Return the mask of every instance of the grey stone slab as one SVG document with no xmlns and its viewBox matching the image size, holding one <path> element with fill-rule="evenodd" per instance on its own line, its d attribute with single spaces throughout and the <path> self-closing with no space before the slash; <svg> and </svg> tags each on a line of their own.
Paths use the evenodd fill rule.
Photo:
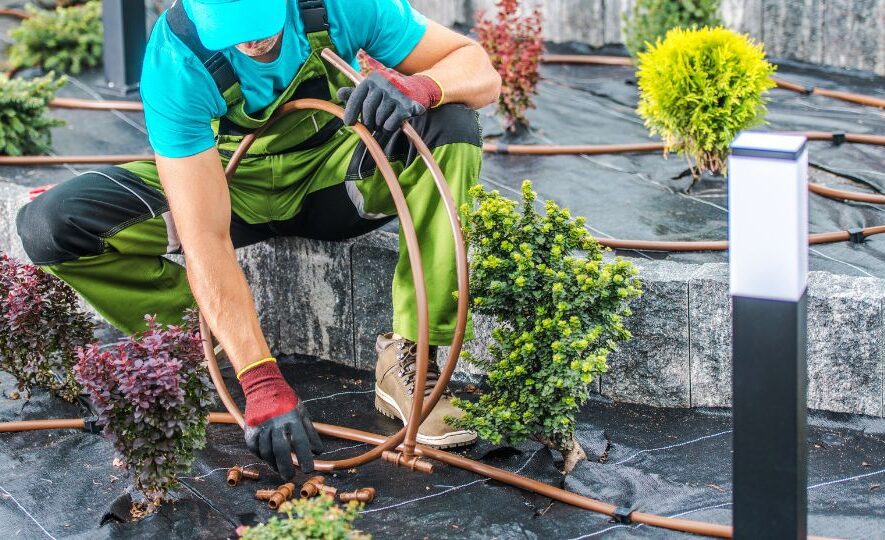
<svg viewBox="0 0 885 540">
<path fill-rule="evenodd" d="M 635 336 L 609 358 L 609 372 L 602 377 L 600 392 L 616 401 L 645 404 L 664 407 L 688 407 L 690 403 L 689 346 L 688 320 L 689 316 L 689 281 L 698 266 L 667 262 L 636 262 L 644 288 L 644 294 L 633 306 L 634 315 L 627 324 Z"/>
<path fill-rule="evenodd" d="M 397 244 L 397 235 L 389 232 L 377 231 L 360 238 L 351 248 L 351 264 L 353 280 L 353 297 L 354 363 L 355 367 L 366 369 L 374 369 L 376 357 L 375 348 L 376 337 L 381 333 L 391 331 L 393 310 L 392 305 L 392 278 L 398 257 Z"/>
<path fill-rule="evenodd" d="M 809 278 L 808 322 L 808 405 L 814 409 L 885 416 L 882 400 L 883 390 L 883 323 L 885 319 L 885 281 L 873 278 L 856 278 L 812 271 Z"/>
<path fill-rule="evenodd" d="M 276 296 L 282 285 L 282 275 L 276 263 L 276 249 L 270 243 L 264 242 L 237 250 L 238 259 L 244 274 L 251 288 L 260 323 L 271 350 L 276 354 L 285 354 L 295 352 L 295 345 L 283 339 L 280 333 L 280 322 L 283 317 L 282 303 L 277 300 Z"/>
<path fill-rule="evenodd" d="M 270 241 L 270 246 L 275 255 L 269 301 L 275 304 L 275 309 L 279 314 L 279 340 L 277 344 L 281 352 L 305 354 L 352 365 L 354 356 L 353 331 L 351 252 L 352 241 L 336 242 L 327 242 L 298 238 L 281 238 Z"/>
<path fill-rule="evenodd" d="M 728 264 L 706 264 L 692 276 L 689 286 L 689 294 L 691 401 L 691 406 L 716 407 L 727 407 L 731 405 L 732 381 L 731 347 L 732 325 L 728 269 Z"/>
<path fill-rule="evenodd" d="M 22 187 L 12 183 L 0 182 L 0 243 L 0 249 L 13 257 L 26 262 L 28 258 L 24 252 L 16 227 L 16 216 L 19 209 L 28 202 L 28 189 Z"/>
<path fill-rule="evenodd" d="M 828 64 L 870 70 L 875 70 L 880 62 L 884 47 L 885 35 L 881 32 L 885 24 L 882 20 L 885 15 L 885 3 L 881 0 L 826 0 L 825 12 L 821 18 L 826 21 L 823 26 L 825 33 L 822 40 L 826 43 L 820 61 Z"/>
</svg>

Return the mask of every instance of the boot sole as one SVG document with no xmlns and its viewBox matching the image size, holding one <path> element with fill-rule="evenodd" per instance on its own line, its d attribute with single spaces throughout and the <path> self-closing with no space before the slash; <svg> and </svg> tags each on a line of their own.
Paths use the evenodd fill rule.
<svg viewBox="0 0 885 540">
<path fill-rule="evenodd" d="M 470 431 L 464 430 L 455 431 L 439 436 L 428 436 L 418 433 L 416 439 L 416 443 L 426 446 L 439 449 L 451 448 L 469 445 L 475 442 L 477 438 L 476 434 Z M 392 396 L 390 396 L 384 392 L 376 385 L 375 390 L 375 407 L 377 411 L 386 416 L 395 420 L 400 420 L 405 427 L 406 423 L 405 418 Z"/>
</svg>

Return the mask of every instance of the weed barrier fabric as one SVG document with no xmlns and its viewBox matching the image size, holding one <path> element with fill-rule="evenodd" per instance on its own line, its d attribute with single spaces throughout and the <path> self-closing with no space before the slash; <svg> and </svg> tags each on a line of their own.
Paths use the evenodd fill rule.
<svg viewBox="0 0 885 540">
<path fill-rule="evenodd" d="M 259 463 L 261 481 L 244 481 L 234 489 L 226 484 L 226 468 L 258 462 L 245 448 L 237 426 L 211 425 L 207 445 L 175 494 L 177 501 L 140 522 L 100 524 L 105 515 L 126 507 L 131 481 L 128 473 L 112 467 L 112 446 L 99 435 L 70 430 L 2 434 L 0 440 L 0 522 L 13 538 L 229 538 L 238 524 L 268 519 L 274 513 L 253 497 L 255 489 L 276 487 L 280 482 L 268 467 Z M 590 457 L 565 478 L 557 470 L 559 456 L 530 441 L 515 448 L 481 443 L 464 451 L 469 457 L 592 497 L 648 512 L 728 524 L 730 520 L 730 418 L 727 411 L 656 409 L 591 400 L 581 411 L 578 435 Z M 575 538 L 602 535 L 615 538 L 671 538 L 680 534 L 644 526 L 612 524 L 609 518 L 554 501 L 435 462 L 435 473 L 427 476 L 376 461 L 355 471 L 342 471 L 328 477 L 328 482 L 339 489 L 375 488 L 379 493 L 356 524 L 377 538 Z M 809 430 L 809 529 L 815 534 L 853 538 L 874 538 L 885 528 L 885 419 L 813 414 Z M 399 424 L 373 411 L 373 374 L 307 358 L 293 358 L 282 362 L 283 369 L 316 420 L 381 433 L 394 433 Z M 81 416 L 79 408 L 37 392 L 30 401 L 0 398 L 0 421 Z M 339 458 L 365 451 L 365 445 L 326 438 L 328 458 Z M 11 391 L 12 381 L 3 374 L 0 385 L 4 393 Z M 232 372 L 224 371 L 234 390 Z M 297 484 L 308 477 L 299 473 Z"/>
</svg>

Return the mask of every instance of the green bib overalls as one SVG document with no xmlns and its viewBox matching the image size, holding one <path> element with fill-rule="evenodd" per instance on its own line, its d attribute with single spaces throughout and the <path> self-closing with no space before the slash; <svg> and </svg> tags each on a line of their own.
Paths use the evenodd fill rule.
<svg viewBox="0 0 885 540">
<path fill-rule="evenodd" d="M 181 250 L 154 161 L 143 161 L 86 172 L 44 193 L 21 210 L 16 223 L 26 252 L 34 263 L 68 283 L 108 321 L 128 334 L 144 328 L 144 314 L 156 314 L 160 323 L 180 323 L 182 312 L 195 305 L 183 267 L 163 256 Z M 299 236 L 324 240 L 342 240 L 363 234 L 389 222 L 396 213 L 387 186 L 356 134 L 331 115 L 316 111 L 298 111 L 277 122 L 255 142 L 228 184 L 232 207 L 231 239 L 237 248 L 279 236 Z M 399 178 L 416 226 L 428 286 L 431 344 L 445 345 L 451 342 L 456 317 L 454 248 L 446 213 L 427 169 L 401 132 L 383 134 L 375 133 Z M 222 92 L 229 106 L 226 116 L 213 122 L 219 152 L 224 166 L 244 135 L 263 125 L 278 107 L 293 99 L 308 97 L 337 100 L 337 89 L 350 83 L 319 56 L 323 48 L 333 47 L 327 26 L 318 28 L 304 17 L 311 54 L 288 87 L 265 110 L 249 115 L 237 82 Z M 442 167 L 457 205 L 468 201 L 468 189 L 478 180 L 481 163 L 481 137 L 477 114 L 462 105 L 445 105 L 411 121 Z M 410 339 L 417 340 L 417 320 L 411 271 L 404 240 L 400 233 L 400 253 L 393 280 L 394 331 Z"/>
</svg>

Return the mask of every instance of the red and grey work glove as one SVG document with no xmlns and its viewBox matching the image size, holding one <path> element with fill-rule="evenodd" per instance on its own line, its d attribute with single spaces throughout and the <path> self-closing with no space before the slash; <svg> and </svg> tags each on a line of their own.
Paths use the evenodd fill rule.
<svg viewBox="0 0 885 540">
<path fill-rule="evenodd" d="M 274 359 L 269 359 L 239 373 L 238 378 L 246 397 L 245 422 L 245 442 L 250 451 L 272 466 L 287 481 L 296 475 L 290 453 L 296 454 L 301 471 L 309 473 L 314 470 L 313 454 L 323 452 L 323 445 L 311 422 L 308 412 L 285 380 Z"/>
<path fill-rule="evenodd" d="M 442 102 L 444 94 L 440 85 L 432 78 L 426 75 L 405 75 L 384 66 L 372 58 L 368 58 L 369 67 L 373 70 L 356 88 L 340 88 L 337 96 L 346 103 L 344 122 L 348 125 L 354 125 L 360 117 L 363 124 L 372 131 L 380 128 L 388 132 L 399 130 L 407 119 L 426 113 L 428 109 L 439 106 Z"/>
</svg>

